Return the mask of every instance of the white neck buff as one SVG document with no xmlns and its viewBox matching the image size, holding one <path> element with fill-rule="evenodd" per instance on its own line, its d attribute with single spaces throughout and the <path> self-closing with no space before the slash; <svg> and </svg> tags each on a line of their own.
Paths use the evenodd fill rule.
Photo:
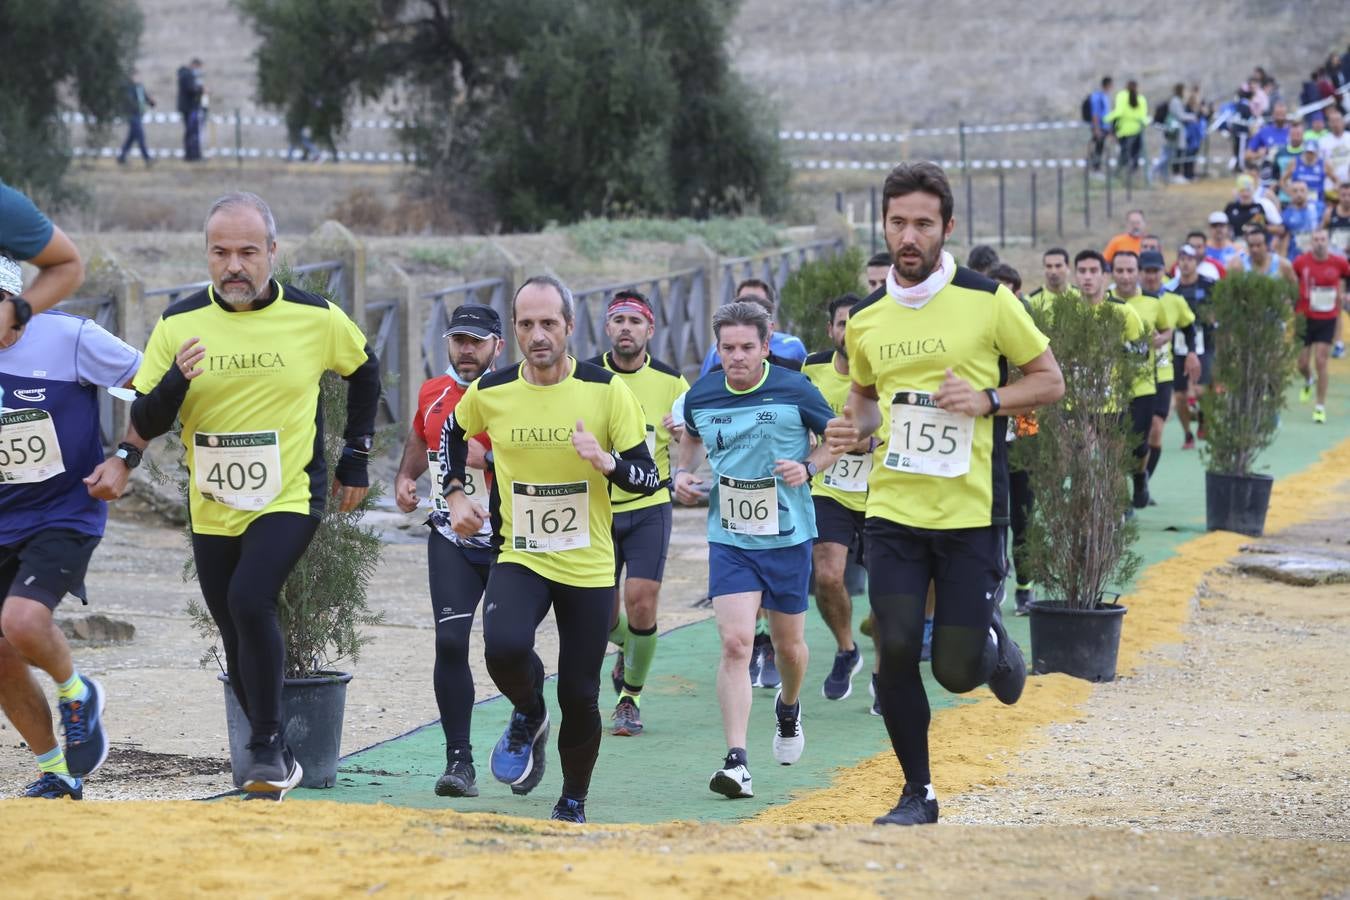
<svg viewBox="0 0 1350 900">
<path fill-rule="evenodd" d="M 944 250 L 941 255 L 938 267 L 922 282 L 912 287 L 903 287 L 897 282 L 894 265 L 889 271 L 887 277 L 887 293 L 900 304 L 915 309 L 921 308 L 939 291 L 949 282 L 956 266 L 953 256 Z"/>
</svg>

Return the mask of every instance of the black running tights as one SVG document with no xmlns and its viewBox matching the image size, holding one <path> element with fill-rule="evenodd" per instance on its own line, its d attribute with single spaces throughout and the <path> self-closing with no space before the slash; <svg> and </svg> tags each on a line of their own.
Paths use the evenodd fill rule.
<svg viewBox="0 0 1350 900">
<path fill-rule="evenodd" d="M 474 681 L 469 662 L 469 642 L 474 616 L 488 579 L 490 551 L 467 550 L 449 540 L 433 528 L 428 536 L 428 571 L 435 627 L 434 691 L 448 751 L 470 752 L 470 723 L 475 696 Z"/>
<path fill-rule="evenodd" d="M 931 714 L 920 672 L 925 603 L 930 580 L 935 584 L 936 599 L 931 654 L 933 676 L 944 688 L 955 693 L 965 693 L 986 682 L 997 664 L 997 652 L 990 635 L 990 627 L 1006 573 L 1004 526 L 946 530 L 915 529 L 871 517 L 866 522 L 866 552 L 869 563 L 869 595 L 880 655 L 878 696 L 887 730 L 907 783 L 925 786 L 932 781 L 929 763 L 928 730 Z"/>
<path fill-rule="evenodd" d="M 253 739 L 258 739 L 282 732 L 282 693 L 285 665 L 285 646 L 277 615 L 278 598 L 285 581 L 310 544 L 318 525 L 318 519 L 305 514 L 281 512 L 265 514 L 252 521 L 240 536 L 193 534 L 192 541 L 195 565 L 204 600 L 221 635 L 231 687 L 250 722 Z"/>
<path fill-rule="evenodd" d="M 1035 580 L 1026 550 L 1026 539 L 1034 504 L 1034 494 L 1031 486 L 1029 471 L 1013 469 L 1009 473 L 1009 490 L 1012 534 L 1013 538 L 1012 554 L 1016 579 L 1019 585 L 1031 584 Z"/>
<path fill-rule="evenodd" d="M 559 637 L 557 695 L 561 718 L 557 741 L 563 776 L 563 796 L 579 800 L 585 799 L 601 741 L 601 719 L 598 707 L 600 671 L 607 646 L 614 587 L 578 587 L 557 583 L 517 563 L 498 563 L 493 567 L 487 584 L 483 614 L 486 667 L 495 684 L 518 711 L 535 714 L 543 709 L 544 666 L 534 649 L 536 629 L 549 609 L 553 609 Z"/>
</svg>

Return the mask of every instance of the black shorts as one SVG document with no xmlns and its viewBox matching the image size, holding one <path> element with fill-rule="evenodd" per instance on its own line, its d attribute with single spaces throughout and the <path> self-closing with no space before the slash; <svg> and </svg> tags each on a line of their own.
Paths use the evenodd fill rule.
<svg viewBox="0 0 1350 900">
<path fill-rule="evenodd" d="M 68 592 L 87 604 L 84 580 L 89 561 L 102 537 L 63 528 L 52 528 L 37 533 L 13 545 L 0 546 L 0 607 L 7 596 L 18 596 L 34 600 L 54 610 Z"/>
<path fill-rule="evenodd" d="M 862 551 L 864 538 L 865 512 L 850 510 L 832 497 L 813 495 L 817 534 L 814 544 L 833 543 L 842 545 L 852 551 Z"/>
<path fill-rule="evenodd" d="M 612 529 L 616 561 L 616 585 L 627 566 L 626 577 L 662 581 L 673 524 L 673 508 L 671 502 L 658 505 L 627 512 L 614 512 Z"/>
<path fill-rule="evenodd" d="M 1173 384 L 1176 393 L 1183 394 L 1187 392 L 1189 387 L 1189 380 L 1184 371 L 1184 357 L 1180 357 L 1175 360 L 1175 368 Z M 1212 356 L 1207 352 L 1198 356 L 1201 367 L 1201 375 L 1199 383 L 1202 387 L 1211 384 L 1212 374 Z"/>
<path fill-rule="evenodd" d="M 1301 316 L 1301 326 L 1300 330 L 1303 338 L 1303 345 L 1307 347 L 1317 343 L 1332 344 L 1335 339 L 1335 330 L 1337 318 L 1321 319 L 1315 319 L 1305 316 Z"/>
<path fill-rule="evenodd" d="M 1153 416 L 1165 420 L 1169 417 L 1174 393 L 1173 383 L 1158 383 L 1153 410 Z"/>
<path fill-rule="evenodd" d="M 1146 395 L 1134 398 L 1130 401 L 1129 410 L 1129 419 L 1131 430 L 1140 441 L 1145 441 L 1150 431 L 1156 395 Z"/>
<path fill-rule="evenodd" d="M 869 597 L 875 602 L 881 598 L 898 595 L 925 598 L 931 581 L 935 591 L 934 626 L 989 627 L 1008 572 L 1005 544 L 1007 525 L 938 530 L 914 528 L 876 517 L 866 519 L 867 556 L 871 564 L 869 570 Z"/>
</svg>

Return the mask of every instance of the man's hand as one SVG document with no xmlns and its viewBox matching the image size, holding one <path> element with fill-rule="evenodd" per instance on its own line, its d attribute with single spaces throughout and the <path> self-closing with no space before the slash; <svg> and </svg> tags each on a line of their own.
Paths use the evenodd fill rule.
<svg viewBox="0 0 1350 900">
<path fill-rule="evenodd" d="M 451 526 L 455 533 L 464 538 L 471 538 L 480 531 L 487 516 L 487 512 L 480 506 L 468 497 L 461 491 L 456 491 L 447 498 L 450 514 Z"/>
<path fill-rule="evenodd" d="M 684 424 L 682 420 L 676 420 L 674 416 L 668 413 L 662 420 L 662 425 L 670 435 L 672 440 L 678 441 L 684 429 Z"/>
<path fill-rule="evenodd" d="M 403 475 L 398 475 L 395 482 L 395 500 L 398 507 L 403 513 L 410 513 L 416 510 L 419 503 L 416 480 Z M 435 473 L 432 473 L 433 483 L 435 480 Z"/>
<path fill-rule="evenodd" d="M 831 453 L 840 454 L 846 453 L 859 444 L 862 439 L 853 417 L 853 411 L 846 407 L 843 411 L 841 416 L 831 419 L 827 424 L 824 436 Z"/>
<path fill-rule="evenodd" d="M 1201 376 L 1202 368 L 1198 355 L 1193 351 L 1187 353 L 1183 366 L 1183 370 L 1191 385 L 1197 385 Z"/>
<path fill-rule="evenodd" d="M 114 456 L 104 460 L 83 480 L 91 497 L 109 502 L 118 499 L 124 494 L 130 475 L 130 471 L 121 458 Z"/>
<path fill-rule="evenodd" d="M 343 485 L 334 478 L 331 491 L 331 496 L 340 498 L 339 508 L 341 512 L 349 512 L 357 508 L 368 493 L 369 487 L 356 487 Z"/>
<path fill-rule="evenodd" d="M 683 504 L 691 506 L 698 505 L 704 497 L 703 493 L 697 490 L 697 486 L 702 485 L 703 481 L 697 478 L 690 472 L 684 471 L 676 474 L 673 483 L 676 498 Z"/>
<path fill-rule="evenodd" d="M 196 367 L 204 358 L 206 351 L 205 345 L 200 344 L 198 337 L 192 337 L 185 341 L 181 346 L 175 358 L 175 363 L 188 381 L 203 374 L 204 370 Z"/>
<path fill-rule="evenodd" d="M 947 369 L 945 381 L 933 396 L 934 402 L 945 411 L 966 415 L 974 418 L 986 415 L 992 410 L 991 399 L 981 390 L 977 390 L 963 379 L 956 377 L 951 369 Z"/>
<path fill-rule="evenodd" d="M 614 457 L 608 452 L 601 448 L 594 434 L 585 431 L 583 420 L 578 420 L 571 440 L 575 450 L 581 458 L 591 463 L 595 469 L 606 476 L 613 471 L 616 465 Z"/>
<path fill-rule="evenodd" d="M 801 462 L 796 460 L 778 459 L 775 464 L 775 474 L 782 478 L 789 487 L 799 487 L 810 481 L 806 466 Z"/>
</svg>

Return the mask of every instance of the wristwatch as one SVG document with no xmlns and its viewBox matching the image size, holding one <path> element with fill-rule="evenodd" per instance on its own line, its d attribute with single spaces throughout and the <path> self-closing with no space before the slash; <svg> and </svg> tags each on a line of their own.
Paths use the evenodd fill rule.
<svg viewBox="0 0 1350 900">
<path fill-rule="evenodd" d="M 803 460 L 802 463 L 806 470 L 808 479 L 815 477 L 818 471 L 818 467 L 813 462 L 809 460 Z"/>
<path fill-rule="evenodd" d="M 994 387 L 983 389 L 991 404 L 991 408 L 986 417 L 997 415 L 1001 407 L 1001 401 L 997 391 Z"/>
<path fill-rule="evenodd" d="M 118 445 L 118 448 L 114 455 L 123 461 L 124 465 L 130 470 L 137 468 L 141 463 L 143 454 L 142 450 L 129 443 L 123 442 Z"/>
</svg>

